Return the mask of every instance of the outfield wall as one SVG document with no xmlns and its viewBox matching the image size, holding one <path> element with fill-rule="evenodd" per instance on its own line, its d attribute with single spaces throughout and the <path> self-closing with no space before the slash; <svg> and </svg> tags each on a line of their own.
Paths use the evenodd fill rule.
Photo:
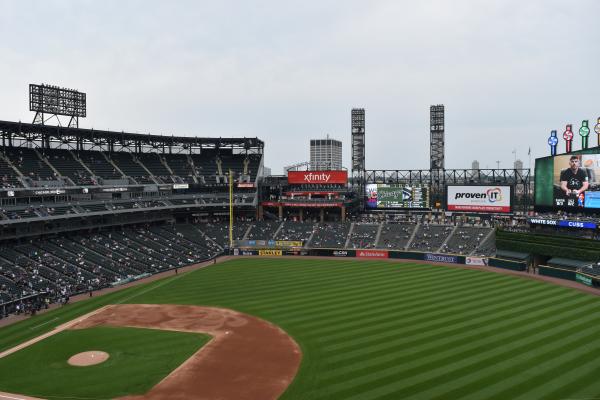
<svg viewBox="0 0 600 400">
<path fill-rule="evenodd" d="M 572 270 L 554 267 L 546 266 L 539 266 L 538 271 L 540 275 L 553 277 L 566 280 L 575 281 L 590 287 L 600 288 L 600 281 L 599 277 L 594 276 Z"/>
<path fill-rule="evenodd" d="M 455 264 L 477 266 L 489 266 L 517 271 L 527 271 L 527 264 L 522 262 L 486 257 L 471 257 L 462 255 L 401 251 L 395 250 L 373 249 L 339 249 L 323 248 L 301 249 L 297 248 L 291 249 L 279 248 L 234 248 L 230 255 L 239 256 L 271 256 L 275 257 L 284 256 L 316 256 L 338 258 L 381 259 L 398 259 L 424 261 L 434 263 Z"/>
</svg>

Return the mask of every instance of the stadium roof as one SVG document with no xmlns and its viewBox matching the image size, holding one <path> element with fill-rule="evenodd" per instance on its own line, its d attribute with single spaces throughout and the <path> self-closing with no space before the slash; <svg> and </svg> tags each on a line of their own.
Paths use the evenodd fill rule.
<svg viewBox="0 0 600 400">
<path fill-rule="evenodd" d="M 141 147 L 150 146 L 156 148 L 181 147 L 186 148 L 218 148 L 223 147 L 249 149 L 264 149 L 264 142 L 257 138 L 217 138 L 182 136 L 172 136 L 121 132 L 89 129 L 63 127 L 59 126 L 24 123 L 20 122 L 0 121 L 0 134 L 3 146 L 11 146 L 13 140 L 24 140 L 30 142 L 40 142 L 44 144 L 39 147 L 56 147 L 50 145 L 51 142 L 58 143 L 80 142 L 93 146 L 116 145 L 126 147 L 137 145 Z"/>
</svg>

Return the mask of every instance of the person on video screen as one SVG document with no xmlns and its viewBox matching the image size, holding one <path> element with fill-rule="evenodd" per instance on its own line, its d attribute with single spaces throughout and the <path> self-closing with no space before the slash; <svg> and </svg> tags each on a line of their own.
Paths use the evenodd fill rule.
<svg viewBox="0 0 600 400">
<path fill-rule="evenodd" d="M 580 167 L 580 159 L 576 156 L 571 156 L 569 162 L 569 167 L 561 172 L 560 177 L 560 183 L 561 189 L 565 194 L 566 197 L 580 199 L 580 194 L 583 194 L 589 187 L 588 175 L 586 171 Z"/>
</svg>

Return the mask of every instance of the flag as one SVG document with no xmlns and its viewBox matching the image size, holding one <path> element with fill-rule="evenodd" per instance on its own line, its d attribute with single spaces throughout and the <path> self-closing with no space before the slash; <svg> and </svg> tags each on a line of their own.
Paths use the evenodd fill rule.
<svg viewBox="0 0 600 400">
<path fill-rule="evenodd" d="M 529 155 L 531 155 L 531 147 L 529 147 L 528 154 Z"/>
</svg>

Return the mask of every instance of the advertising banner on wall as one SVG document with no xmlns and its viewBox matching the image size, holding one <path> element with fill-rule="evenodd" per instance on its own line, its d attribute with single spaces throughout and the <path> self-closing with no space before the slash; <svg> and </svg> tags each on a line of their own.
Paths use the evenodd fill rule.
<svg viewBox="0 0 600 400">
<path fill-rule="evenodd" d="M 447 211 L 476 212 L 505 213 L 511 213 L 511 186 L 447 186 Z"/>
<path fill-rule="evenodd" d="M 357 250 L 356 253 L 356 257 L 359 258 L 367 258 L 371 259 L 376 258 L 388 258 L 389 254 L 387 250 Z"/>
<path fill-rule="evenodd" d="M 258 255 L 261 256 L 281 256 L 283 255 L 282 250 L 268 249 L 263 249 L 258 251 Z"/>
<path fill-rule="evenodd" d="M 344 170 L 329 170 L 325 171 L 288 171 L 288 184 L 341 184 L 346 185 L 348 181 L 348 172 Z"/>
<path fill-rule="evenodd" d="M 488 264 L 487 258 L 477 257 L 466 257 L 465 262 L 466 265 L 485 266 L 489 265 Z"/>
<path fill-rule="evenodd" d="M 581 274 L 577 273 L 576 276 L 576 281 L 583 284 L 588 286 L 592 286 L 593 285 L 592 280 L 592 278 L 586 275 Z"/>
<path fill-rule="evenodd" d="M 455 263 L 453 264 L 459 263 L 459 260 L 457 256 L 440 254 L 426 253 L 424 257 L 425 262 L 426 261 L 436 262 L 447 263 Z"/>
</svg>

